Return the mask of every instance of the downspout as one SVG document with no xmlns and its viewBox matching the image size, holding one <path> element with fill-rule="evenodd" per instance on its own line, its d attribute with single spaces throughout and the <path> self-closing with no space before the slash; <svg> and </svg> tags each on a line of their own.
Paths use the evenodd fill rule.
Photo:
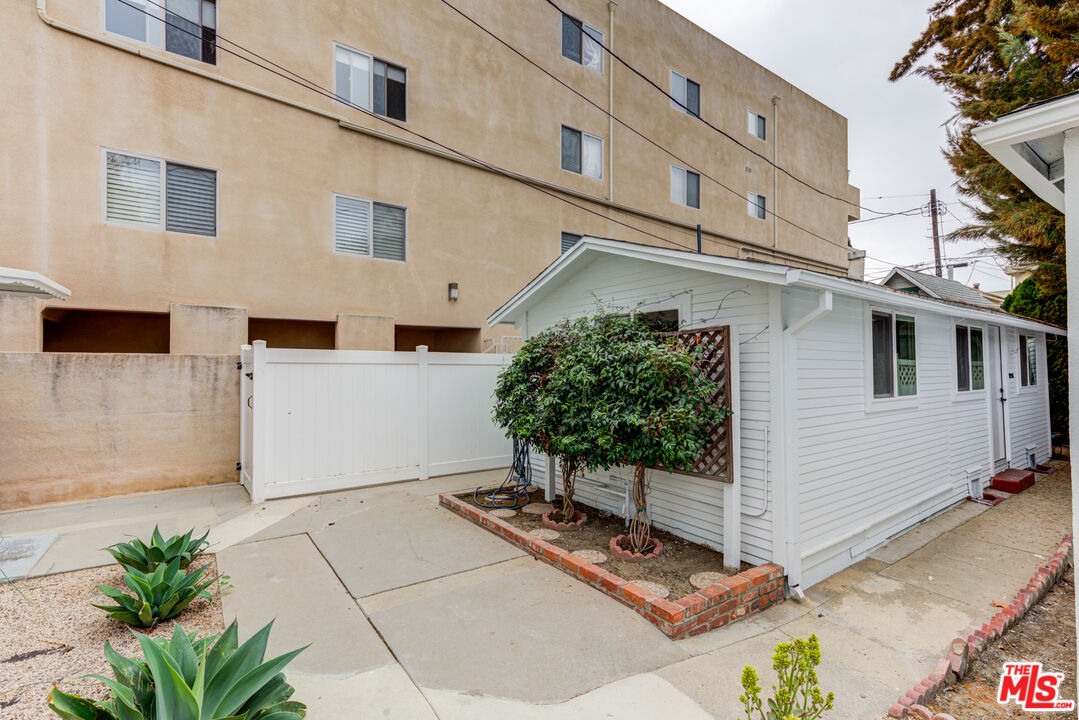
<svg viewBox="0 0 1079 720">
<path fill-rule="evenodd" d="M 833 311 L 833 294 L 831 290 L 820 290 L 816 307 L 783 330 L 783 363 L 785 399 L 782 405 L 784 414 L 783 425 L 785 435 L 783 444 L 785 456 L 784 461 L 786 488 L 783 494 L 785 498 L 786 542 L 786 560 L 784 564 L 791 592 L 801 599 L 805 597 L 802 588 L 802 565 L 800 531 L 800 491 L 794 440 L 797 424 L 795 399 L 797 394 L 796 365 L 797 357 L 795 352 L 797 336 L 822 317 Z"/>
<path fill-rule="evenodd" d="M 778 153 L 778 137 L 779 133 L 778 118 L 778 107 L 781 100 L 779 96 L 773 96 L 772 100 L 773 108 L 773 130 L 772 134 L 773 140 L 773 240 L 773 247 L 778 248 L 778 171 L 779 164 Z"/>
<path fill-rule="evenodd" d="M 613 142 L 614 122 L 614 80 L 613 76 L 615 64 L 610 56 L 608 58 L 608 85 L 609 89 L 608 110 L 608 200 L 613 202 L 614 198 L 613 189 L 614 176 L 613 172 L 614 162 L 614 146 Z M 609 26 L 608 47 L 613 53 L 614 47 L 615 9 L 618 3 L 613 0 L 609 0 L 608 4 L 609 16 Z"/>
</svg>

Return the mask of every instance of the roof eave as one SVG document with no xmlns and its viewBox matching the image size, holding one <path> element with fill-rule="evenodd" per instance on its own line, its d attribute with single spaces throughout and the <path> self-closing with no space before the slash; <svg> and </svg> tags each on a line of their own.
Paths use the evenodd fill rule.
<svg viewBox="0 0 1079 720">
<path fill-rule="evenodd" d="M 72 291 L 38 272 L 3 267 L 0 267 L 0 295 L 8 295 L 25 296 L 49 299 L 68 300 Z"/>
</svg>

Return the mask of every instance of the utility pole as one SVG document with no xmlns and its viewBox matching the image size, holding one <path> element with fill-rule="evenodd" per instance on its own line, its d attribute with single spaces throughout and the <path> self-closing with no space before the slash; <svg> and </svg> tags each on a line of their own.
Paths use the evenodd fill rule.
<svg viewBox="0 0 1079 720">
<path fill-rule="evenodd" d="M 941 251 L 938 226 L 938 209 L 935 189 L 931 189 L 930 196 L 930 210 L 932 226 L 936 275 L 938 277 L 942 277 Z"/>
</svg>

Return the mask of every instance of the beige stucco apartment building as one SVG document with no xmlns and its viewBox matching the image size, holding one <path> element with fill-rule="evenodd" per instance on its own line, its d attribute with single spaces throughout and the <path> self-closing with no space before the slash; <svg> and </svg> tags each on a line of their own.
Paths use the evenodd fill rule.
<svg viewBox="0 0 1079 720">
<path fill-rule="evenodd" d="M 231 353 L 257 337 L 277 346 L 358 349 L 478 350 L 515 330 L 483 328 L 485 318 L 580 234 L 695 250 L 699 224 L 703 253 L 782 262 L 845 275 L 848 268 L 847 221 L 857 215 L 858 190 L 848 184 L 846 119 L 654 0 L 560 0 L 577 25 L 544 0 L 451 0 L 475 25 L 441 0 L 311 0 L 302 3 L 231 0 L 10 0 L 0 5 L 0 23 L 8 40 L 0 51 L 0 158 L 0 265 L 38 271 L 72 289 L 68 303 L 11 298 L 0 303 L 0 351 Z M 597 39 L 720 131 L 710 128 L 601 49 Z M 564 87 L 499 42 L 499 38 L 570 87 Z M 325 95 L 346 96 L 369 114 Z M 686 161 L 676 160 L 640 136 L 644 135 Z M 727 186 L 687 171 L 690 164 Z M 639 134 L 608 118 L 607 109 Z"/>
</svg>

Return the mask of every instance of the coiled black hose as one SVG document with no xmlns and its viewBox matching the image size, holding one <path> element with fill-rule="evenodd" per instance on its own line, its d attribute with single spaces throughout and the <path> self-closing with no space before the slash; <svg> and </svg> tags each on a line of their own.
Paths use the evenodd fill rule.
<svg viewBox="0 0 1079 720">
<path fill-rule="evenodd" d="M 505 480 L 495 488 L 484 491 L 482 486 L 476 488 L 474 492 L 474 501 L 478 506 L 489 508 L 519 509 L 529 503 L 528 489 L 532 476 L 528 444 L 514 439 L 512 464 Z"/>
</svg>

